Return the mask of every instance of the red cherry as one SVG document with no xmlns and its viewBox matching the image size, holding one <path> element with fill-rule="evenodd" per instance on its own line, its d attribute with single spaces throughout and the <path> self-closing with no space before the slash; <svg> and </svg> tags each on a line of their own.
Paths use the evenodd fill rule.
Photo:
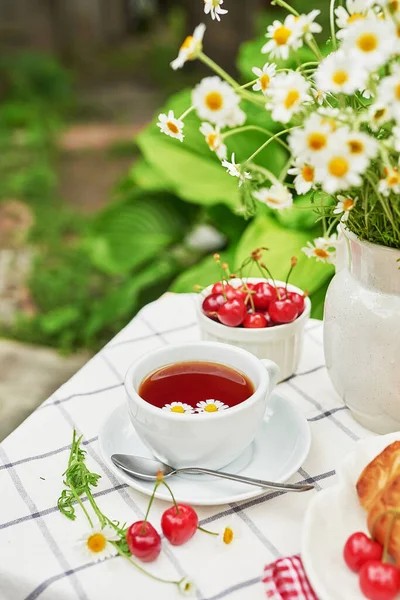
<svg viewBox="0 0 400 600">
<path fill-rule="evenodd" d="M 383 552 L 383 548 L 382 545 L 368 537 L 364 532 L 356 532 L 349 537 L 345 544 L 343 552 L 344 559 L 348 567 L 355 572 L 358 572 L 365 563 L 371 560 L 381 560 Z"/>
<path fill-rule="evenodd" d="M 276 291 L 276 295 L 278 299 L 283 300 L 287 298 L 288 297 L 288 293 L 287 292 L 286 287 L 280 286 L 278 286 L 275 291 Z"/>
<path fill-rule="evenodd" d="M 289 323 L 293 321 L 297 318 L 298 314 L 298 310 L 295 304 L 293 304 L 290 300 L 286 299 L 284 300 L 280 300 L 272 301 L 269 306 L 269 313 L 272 321 L 277 324 L 282 324 Z"/>
<path fill-rule="evenodd" d="M 394 565 L 383 563 L 377 560 L 371 560 L 362 566 L 359 573 L 359 582 L 360 588 L 364 596 L 370 600 L 392 600 L 400 590 L 400 570 Z"/>
<path fill-rule="evenodd" d="M 230 300 L 234 298 L 238 298 L 244 300 L 246 299 L 247 295 L 248 294 L 239 288 L 234 288 L 230 286 L 229 287 L 229 288 L 225 290 L 227 299 Z"/>
<path fill-rule="evenodd" d="M 243 322 L 243 327 L 248 328 L 263 328 L 267 327 L 267 320 L 266 316 L 262 313 L 254 312 L 256 313 L 251 313 L 247 314 Z"/>
<path fill-rule="evenodd" d="M 227 326 L 234 327 L 241 325 L 247 313 L 246 305 L 242 299 L 236 298 L 227 301 L 219 308 L 218 313 L 218 318 L 221 323 Z"/>
<path fill-rule="evenodd" d="M 299 316 L 304 312 L 305 304 L 305 300 L 304 296 L 295 292 L 288 292 L 288 299 L 294 304 L 295 304 L 298 310 L 298 314 Z"/>
<path fill-rule="evenodd" d="M 221 282 L 216 282 L 213 286 L 211 290 L 211 293 L 214 294 L 223 294 L 223 290 L 228 286 L 228 284 L 224 284 Z"/>
<path fill-rule="evenodd" d="M 204 300 L 202 304 L 202 309 L 205 314 L 210 318 L 217 321 L 217 314 L 218 310 L 222 305 L 225 301 L 223 294 L 214 293 L 207 296 Z"/>
<path fill-rule="evenodd" d="M 272 321 L 270 316 L 268 312 L 265 313 L 265 317 L 267 322 L 267 327 L 271 327 L 275 326 L 275 323 Z"/>
<path fill-rule="evenodd" d="M 161 539 L 158 533 L 148 521 L 139 521 L 132 524 L 126 532 L 126 539 L 130 552 L 136 557 L 145 562 L 152 562 L 158 557 L 161 551 Z"/>
<path fill-rule="evenodd" d="M 193 508 L 187 505 L 179 503 L 166 510 L 163 514 L 161 520 L 161 527 L 165 536 L 172 545 L 181 545 L 188 541 L 196 532 L 198 525 L 198 518 L 197 514 Z"/>
<path fill-rule="evenodd" d="M 240 288 L 242 291 L 247 292 L 249 290 L 254 290 L 256 285 L 256 284 L 250 282 L 246 282 L 246 284 L 241 286 L 241 288 Z"/>
<path fill-rule="evenodd" d="M 252 296 L 255 308 L 260 310 L 264 310 L 268 309 L 269 305 L 272 300 L 276 299 L 276 293 L 275 289 L 269 283 L 265 282 L 261 282 L 256 284 L 254 289 L 256 293 Z"/>
</svg>

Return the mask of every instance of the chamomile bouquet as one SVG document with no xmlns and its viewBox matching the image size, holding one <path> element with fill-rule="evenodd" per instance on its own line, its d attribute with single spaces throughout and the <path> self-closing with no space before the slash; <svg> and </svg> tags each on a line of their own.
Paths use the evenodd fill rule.
<svg viewBox="0 0 400 600">
<path fill-rule="evenodd" d="M 158 125 L 162 133 L 184 142 L 185 117 L 194 110 L 202 121 L 200 130 L 211 151 L 215 152 L 229 175 L 237 178 L 245 210 L 252 213 L 260 202 L 275 210 L 292 208 L 294 196 L 312 192 L 313 204 L 324 224 L 324 236 L 311 242 L 302 250 L 309 256 L 325 262 L 334 261 L 338 223 L 345 222 L 346 228 L 361 239 L 400 249 L 400 2 L 396 0 L 332 0 L 326 5 L 330 18 L 330 30 L 327 37 L 328 54 L 322 52 L 314 36 L 323 31 L 317 20 L 321 11 L 313 10 L 307 14 L 300 14 L 284 0 L 272 1 L 289 13 L 283 21 L 275 20 L 266 30 L 267 40 L 261 52 L 266 55 L 265 65 L 253 67 L 254 80 L 240 84 L 202 51 L 206 27 L 201 23 L 183 43 L 177 57 L 171 64 L 173 69 L 181 69 L 187 61 L 198 59 L 215 72 L 198 83 L 191 92 L 192 103 L 182 115 L 175 115 L 173 111 L 159 115 Z M 265 134 L 265 140 L 249 157 L 237 157 L 229 152 L 229 138 L 255 129 Z M 281 144 L 291 157 L 278 177 L 257 163 L 257 157 L 268 144 Z M 246 115 L 240 106 L 242 100 L 250 101 L 261 112 L 269 111 L 272 120 L 282 125 L 276 134 L 261 126 L 246 125 Z M 313 61 L 299 62 L 296 69 L 280 68 L 274 61 L 295 56 L 304 44 L 313 52 Z M 224 0 L 205 0 L 205 13 L 219 21 L 227 11 L 222 6 Z"/>
</svg>

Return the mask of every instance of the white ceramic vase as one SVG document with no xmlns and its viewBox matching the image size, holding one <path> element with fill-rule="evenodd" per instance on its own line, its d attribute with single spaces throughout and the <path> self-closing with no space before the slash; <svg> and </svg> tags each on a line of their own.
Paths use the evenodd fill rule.
<svg viewBox="0 0 400 600">
<path fill-rule="evenodd" d="M 340 264 L 327 292 L 324 320 L 324 343 L 326 363 L 330 377 L 336 390 L 351 411 L 354 418 L 367 428 L 378 433 L 387 433 L 400 430 L 400 261 L 400 251 L 361 241 L 354 234 L 343 229 L 344 239 L 340 252 Z"/>
</svg>

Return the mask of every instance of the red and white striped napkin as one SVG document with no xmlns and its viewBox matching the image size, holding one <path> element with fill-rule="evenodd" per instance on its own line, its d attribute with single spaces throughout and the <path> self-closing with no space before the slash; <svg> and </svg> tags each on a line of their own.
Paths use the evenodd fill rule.
<svg viewBox="0 0 400 600">
<path fill-rule="evenodd" d="M 318 600 L 307 578 L 300 555 L 296 555 L 291 557 L 281 558 L 265 567 L 262 580 L 266 594 L 266 597 L 270 600 Z"/>
</svg>

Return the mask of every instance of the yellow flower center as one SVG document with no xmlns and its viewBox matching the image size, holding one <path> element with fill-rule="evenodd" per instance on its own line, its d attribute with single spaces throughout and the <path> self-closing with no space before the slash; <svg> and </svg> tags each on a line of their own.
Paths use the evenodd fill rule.
<svg viewBox="0 0 400 600">
<path fill-rule="evenodd" d="M 336 122 L 333 118 L 327 117 L 325 117 L 321 119 L 321 123 L 329 125 L 332 131 L 336 131 L 337 127 Z"/>
<path fill-rule="evenodd" d="M 346 175 L 349 169 L 349 164 L 347 160 L 343 157 L 335 157 L 330 160 L 328 164 L 328 170 L 330 174 L 338 178 L 343 177 Z"/>
<path fill-rule="evenodd" d="M 219 136 L 215 133 L 211 133 L 209 134 L 208 134 L 206 139 L 207 143 L 212 150 L 215 150 L 219 145 L 219 139 L 218 141 Z"/>
<path fill-rule="evenodd" d="M 353 13 L 352 16 L 351 14 L 347 20 L 347 23 L 350 24 L 358 20 L 363 19 L 364 19 L 364 15 L 361 13 Z"/>
<path fill-rule="evenodd" d="M 277 45 L 280 46 L 285 45 L 292 34 L 292 31 L 288 28 L 283 25 L 276 29 L 273 35 L 273 38 Z"/>
<path fill-rule="evenodd" d="M 382 108 L 377 110 L 376 110 L 373 116 L 373 117 L 375 120 L 379 120 L 383 118 L 386 113 L 386 108 Z"/>
<path fill-rule="evenodd" d="M 178 413 L 184 413 L 185 411 L 183 407 L 181 406 L 175 406 L 171 408 L 171 412 Z"/>
<path fill-rule="evenodd" d="M 304 165 L 304 167 L 302 169 L 302 175 L 303 179 L 307 182 L 313 182 L 314 180 L 314 167 L 313 167 L 309 165 Z"/>
<path fill-rule="evenodd" d="M 389 186 L 394 186 L 399 184 L 400 182 L 400 173 L 395 170 L 394 170 L 390 172 L 390 176 L 389 174 L 387 180 Z"/>
<path fill-rule="evenodd" d="M 263 74 L 260 78 L 260 85 L 262 90 L 265 91 L 268 87 L 270 82 L 270 78 L 268 74 Z"/>
<path fill-rule="evenodd" d="M 290 109 L 291 108 L 299 101 L 300 97 L 299 91 L 294 89 L 289 91 L 286 97 L 284 104 L 286 109 Z"/>
<path fill-rule="evenodd" d="M 348 140 L 348 145 L 352 154 L 361 154 L 364 150 L 364 144 L 358 140 Z"/>
<path fill-rule="evenodd" d="M 374 33 L 370 33 L 366 32 L 359 36 L 357 41 L 357 45 L 362 52 L 369 53 L 375 51 L 378 47 L 378 38 Z"/>
<path fill-rule="evenodd" d="M 89 550 L 96 553 L 104 550 L 106 546 L 106 539 L 104 535 L 100 533 L 95 533 L 88 538 L 87 543 Z"/>
<path fill-rule="evenodd" d="M 189 49 L 194 39 L 193 36 L 188 36 L 186 38 L 181 46 L 180 50 L 184 50 Z"/>
<path fill-rule="evenodd" d="M 204 407 L 205 412 L 217 412 L 218 410 L 217 406 L 214 404 L 207 404 L 205 408 Z"/>
<path fill-rule="evenodd" d="M 355 203 L 352 199 L 349 198 L 343 201 L 343 210 L 346 212 L 350 211 L 353 207 L 354 207 Z"/>
<path fill-rule="evenodd" d="M 338 85 L 342 85 L 348 81 L 348 74 L 346 71 L 342 70 L 338 70 L 333 74 L 332 78 L 333 82 Z"/>
<path fill-rule="evenodd" d="M 166 124 L 168 128 L 172 133 L 177 134 L 179 133 L 179 129 L 177 125 L 174 123 L 168 120 Z"/>
<path fill-rule="evenodd" d="M 319 132 L 312 132 L 308 137 L 308 145 L 312 150 L 317 151 L 318 151 L 325 147 L 327 143 L 327 135 Z"/>
<path fill-rule="evenodd" d="M 315 256 L 325 259 L 329 257 L 329 253 L 327 251 L 320 248 L 315 248 L 314 251 Z"/>
<path fill-rule="evenodd" d="M 223 534 L 223 542 L 228 545 L 231 544 L 234 538 L 234 534 L 232 529 L 228 527 L 226 527 Z"/>
<path fill-rule="evenodd" d="M 397 0 L 390 0 L 388 4 L 389 8 L 392 12 L 396 12 L 399 8 L 400 6 L 400 2 Z"/>
<path fill-rule="evenodd" d="M 215 91 L 208 93 L 205 98 L 205 103 L 208 108 L 213 111 L 217 111 L 221 109 L 223 105 L 223 98 L 221 94 L 218 92 Z"/>
<path fill-rule="evenodd" d="M 400 83 L 396 85 L 395 89 L 395 93 L 396 99 L 400 101 Z"/>
</svg>

